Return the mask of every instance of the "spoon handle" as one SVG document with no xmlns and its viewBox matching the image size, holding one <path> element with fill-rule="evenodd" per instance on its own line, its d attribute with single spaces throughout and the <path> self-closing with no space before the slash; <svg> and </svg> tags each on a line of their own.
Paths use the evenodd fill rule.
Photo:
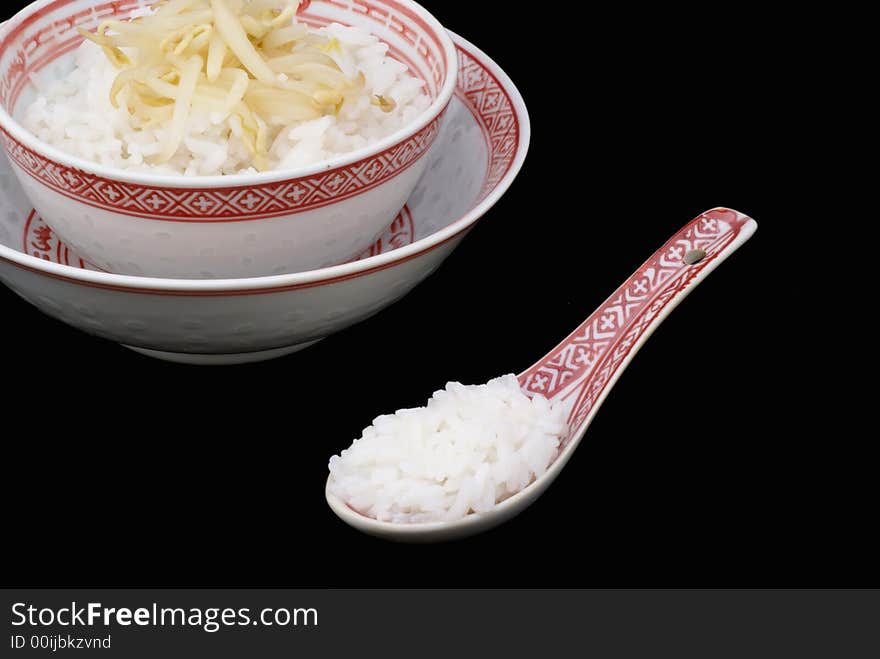
<svg viewBox="0 0 880 659">
<path fill-rule="evenodd" d="M 528 393 L 538 393 L 554 401 L 565 400 L 571 407 L 568 420 L 572 438 L 582 434 L 610 390 L 644 342 L 666 317 L 709 273 L 742 245 L 757 229 L 755 221 L 737 211 L 725 208 L 714 208 L 696 217 L 673 236 L 568 337 L 535 364 L 518 376 L 522 388 Z"/>
</svg>

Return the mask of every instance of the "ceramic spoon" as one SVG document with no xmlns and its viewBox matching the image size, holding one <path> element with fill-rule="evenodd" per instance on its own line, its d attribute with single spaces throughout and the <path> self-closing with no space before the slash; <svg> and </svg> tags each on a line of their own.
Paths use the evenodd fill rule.
<svg viewBox="0 0 880 659">
<path fill-rule="evenodd" d="M 571 334 L 545 356 L 517 377 L 526 394 L 540 393 L 552 401 L 563 401 L 570 407 L 568 439 L 546 472 L 523 490 L 500 503 L 487 513 L 474 513 L 455 521 L 412 524 L 381 522 L 357 512 L 327 489 L 326 498 L 333 511 L 345 522 L 365 533 L 396 541 L 423 542 L 448 540 L 479 533 L 510 519 L 536 500 L 559 474 L 577 447 L 590 423 L 611 389 L 642 345 L 672 310 L 714 269 L 742 245 L 757 229 L 755 221 L 732 209 L 716 208 L 702 214 L 685 226 L 669 240 Z"/>
</svg>

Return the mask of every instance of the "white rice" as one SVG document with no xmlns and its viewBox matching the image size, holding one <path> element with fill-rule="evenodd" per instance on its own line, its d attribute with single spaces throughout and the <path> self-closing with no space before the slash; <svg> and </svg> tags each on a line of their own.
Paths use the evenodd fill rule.
<svg viewBox="0 0 880 659">
<path fill-rule="evenodd" d="M 219 114 L 191 113 L 186 126 L 186 137 L 171 161 L 159 165 L 148 162 L 149 157 L 160 152 L 168 132 L 167 125 L 136 130 L 125 108 L 114 108 L 108 99 L 111 85 L 118 72 L 96 44 L 86 41 L 74 52 L 75 66 L 72 71 L 60 61 L 32 78 L 37 88 L 37 98 L 23 111 L 22 124 L 41 140 L 74 156 L 115 168 L 156 174 L 192 176 L 256 172 L 251 165 L 252 157 L 242 140 L 230 133 L 228 118 Z M 268 158 L 269 169 L 288 169 L 320 162 L 372 144 L 404 127 L 430 105 L 423 81 L 409 74 L 407 67 L 387 54 L 388 47 L 363 29 L 333 24 L 313 31 L 338 40 L 340 48 L 329 53 L 345 73 L 353 77 L 362 71 L 366 84 L 361 93 L 347 100 L 337 115 L 297 122 L 274 131 Z M 393 98 L 397 108 L 387 113 L 370 102 L 373 94 Z"/>
<path fill-rule="evenodd" d="M 524 488 L 545 472 L 555 457 L 566 432 L 565 414 L 562 405 L 552 405 L 540 395 L 530 398 L 523 393 L 515 376 L 506 375 L 482 385 L 466 386 L 453 382 L 434 394 L 425 407 L 399 410 L 393 415 L 379 416 L 348 449 L 329 459 L 330 491 L 360 512 L 378 520 L 399 523 L 413 523 L 456 520 L 472 512 L 486 512 L 498 503 Z"/>
</svg>

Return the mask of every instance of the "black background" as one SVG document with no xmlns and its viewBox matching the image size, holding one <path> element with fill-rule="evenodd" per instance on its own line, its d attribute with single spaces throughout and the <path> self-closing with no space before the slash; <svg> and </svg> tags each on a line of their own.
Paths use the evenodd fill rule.
<svg viewBox="0 0 880 659">
<path fill-rule="evenodd" d="M 825 281 L 859 244 L 831 237 L 848 220 L 836 206 L 847 193 L 840 161 L 831 152 L 835 83 L 826 60 L 827 43 L 802 37 L 792 20 L 741 4 L 684 12 L 666 8 L 605 10 L 577 3 L 424 2 L 446 26 L 476 43 L 508 71 L 529 105 L 533 134 L 529 157 L 517 181 L 436 274 L 391 309 L 294 356 L 256 365 L 216 368 L 187 367 L 152 360 L 78 332 L 44 316 L 5 289 L 0 290 L 5 364 L 4 428 L 5 536 L 10 552 L 3 580 L 22 585 L 478 586 L 495 585 L 618 586 L 877 585 L 874 500 L 868 432 L 849 428 L 845 414 L 826 424 L 840 382 L 825 369 L 838 361 L 859 361 L 843 343 L 859 341 L 847 309 L 831 303 Z M 465 541 L 433 546 L 399 546 L 360 535 L 336 519 L 323 501 L 327 457 L 345 447 L 379 413 L 421 404 L 450 378 L 471 384 L 525 368 L 570 331 L 674 231 L 704 209 L 727 204 L 758 220 L 759 232 L 671 315 L 624 374 L 565 471 L 539 502 L 504 527 Z"/>
</svg>

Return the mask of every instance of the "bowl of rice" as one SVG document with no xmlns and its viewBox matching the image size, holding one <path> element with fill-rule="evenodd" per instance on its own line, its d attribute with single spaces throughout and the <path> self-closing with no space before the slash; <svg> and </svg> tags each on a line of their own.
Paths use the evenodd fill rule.
<svg viewBox="0 0 880 659">
<path fill-rule="evenodd" d="M 155 3 L 139 0 L 117 0 L 96 5 L 88 0 L 41 0 L 28 6 L 0 28 L 0 135 L 14 172 L 34 208 L 59 238 L 99 269 L 119 274 L 194 279 L 267 276 L 304 271 L 346 262 L 373 244 L 397 216 L 421 176 L 456 84 L 457 52 L 450 36 L 426 10 L 410 0 L 171 0 Z"/>
<path fill-rule="evenodd" d="M 379 240 L 352 262 L 305 272 L 251 278 L 207 279 L 156 278 L 102 272 L 53 233 L 26 196 L 8 160 L 0 155 L 0 282 L 39 311 L 71 327 L 155 358 L 190 364 L 234 364 L 272 359 L 297 351 L 382 311 L 439 269 L 476 223 L 495 205 L 513 183 L 526 158 L 530 139 L 530 122 L 525 102 L 508 76 L 485 52 L 457 35 L 452 35 L 458 51 L 458 83 L 425 172 L 402 210 Z M 47 368 L 44 337 L 39 334 L 19 348 L 31 356 L 35 368 Z M 20 305 L 6 314 L 12 320 L 32 310 Z M 410 332 L 405 324 L 394 331 Z"/>
</svg>

